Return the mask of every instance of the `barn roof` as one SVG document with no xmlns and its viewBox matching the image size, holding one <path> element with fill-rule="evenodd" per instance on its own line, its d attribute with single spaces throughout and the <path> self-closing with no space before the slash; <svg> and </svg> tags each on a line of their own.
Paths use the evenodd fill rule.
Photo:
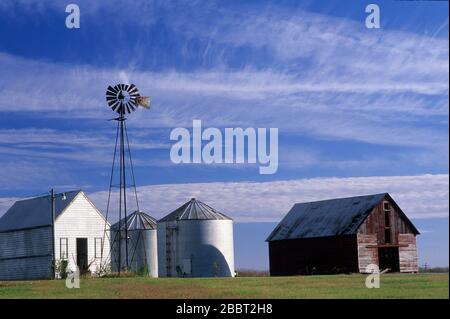
<svg viewBox="0 0 450 319">
<path fill-rule="evenodd" d="M 141 211 L 135 211 L 127 217 L 127 230 L 155 230 L 157 227 L 157 221 L 153 218 L 147 214 Z M 118 231 L 120 223 L 120 221 L 111 226 L 111 231 Z M 125 224 L 125 217 L 121 220 L 123 226 Z"/>
<path fill-rule="evenodd" d="M 44 196 L 21 200 L 15 202 L 11 207 L 0 219 L 0 232 L 22 229 L 39 227 L 44 226 L 48 226 L 52 224 L 51 203 L 51 195 Z M 57 218 L 71 203 L 78 194 L 83 191 L 79 190 L 65 192 L 66 199 L 63 201 L 61 194 L 56 194 L 55 201 L 55 218 Z"/>
<path fill-rule="evenodd" d="M 206 204 L 194 198 L 192 199 L 171 213 L 159 220 L 159 222 L 173 221 L 178 220 L 230 220 L 232 219 L 218 211 Z"/>
<path fill-rule="evenodd" d="M 374 207 L 387 197 L 397 207 L 399 212 L 410 225 L 413 231 L 417 234 L 419 233 L 416 229 L 393 200 L 388 193 L 383 193 L 379 194 L 326 200 L 313 202 L 299 203 L 295 204 L 288 213 L 271 233 L 266 241 L 272 241 L 290 239 L 309 238 L 356 234 L 359 228 Z"/>
</svg>

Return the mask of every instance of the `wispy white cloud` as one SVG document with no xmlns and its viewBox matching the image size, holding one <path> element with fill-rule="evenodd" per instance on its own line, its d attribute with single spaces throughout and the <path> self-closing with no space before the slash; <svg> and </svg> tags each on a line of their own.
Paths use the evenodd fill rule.
<svg viewBox="0 0 450 319">
<path fill-rule="evenodd" d="M 114 147 L 114 130 L 112 126 L 110 132 L 103 130 L 92 131 L 88 130 L 74 131 L 30 128 L 18 129 L 6 129 L 0 130 L 0 167 L 0 180 L 3 181 L 0 190 L 41 189 L 43 185 L 53 185 L 57 183 L 73 183 L 75 178 L 78 185 L 87 181 L 80 181 L 80 175 L 87 169 L 94 169 L 99 173 L 106 169 L 111 167 Z M 129 141 L 134 151 L 158 151 L 169 148 L 168 144 L 160 142 L 148 135 L 150 131 L 145 134 L 137 134 Z M 134 158 L 133 164 L 143 168 L 150 165 L 154 167 L 167 166 L 171 164 L 168 157 L 165 161 L 162 155 L 156 156 L 154 155 L 151 162 L 141 157 Z"/>
<path fill-rule="evenodd" d="M 185 41 L 196 40 L 207 44 L 203 55 L 217 54 L 217 47 L 229 53 L 247 46 L 256 49 L 268 49 L 271 55 L 263 68 L 250 60 L 238 70 L 228 67 L 226 61 L 217 60 L 208 67 L 194 66 L 191 72 L 167 70 L 157 72 L 147 71 L 131 66 L 127 69 L 103 69 L 90 66 L 70 65 L 31 61 L 0 53 L 0 64 L 6 75 L 1 83 L 0 111 L 48 111 L 52 115 L 92 118 L 108 117 L 102 93 L 112 80 L 136 82 L 143 93 L 153 95 L 154 107 L 152 117 L 139 120 L 141 126 L 184 126 L 194 118 L 202 118 L 216 125 L 241 124 L 255 125 L 271 123 L 285 130 L 299 130 L 298 117 L 315 126 L 302 129 L 322 136 L 352 139 L 373 143 L 407 144 L 412 142 L 424 144 L 425 136 L 436 137 L 440 146 L 447 137 L 434 129 L 413 129 L 419 120 L 436 116 L 441 120 L 448 115 L 448 43 L 447 39 L 385 29 L 381 32 L 370 32 L 354 21 L 300 10 L 289 10 L 273 5 L 263 10 L 250 7 L 242 12 L 224 8 L 214 2 L 200 6 L 196 3 L 181 3 L 190 14 L 184 14 L 170 2 L 116 1 L 110 8 L 119 9 L 128 6 L 133 10 L 139 8 L 136 17 L 125 21 L 129 24 L 139 24 L 154 20 L 154 13 L 161 11 L 164 24 Z M 90 2 L 82 2 L 90 14 L 101 14 L 101 7 Z M 395 129 L 381 125 L 388 117 L 391 121 L 395 115 Z M 210 27 L 209 15 L 220 16 Z M 345 134 L 356 126 L 361 127 L 356 134 Z M 408 141 L 402 136 L 416 135 Z M 375 128 L 382 134 L 370 134 Z M 146 57 L 135 50 L 135 56 Z M 50 2 L 51 7 L 57 6 L 57 2 Z M 148 49 L 144 46 L 140 46 L 143 53 Z M 25 1 L 31 5 L 37 1 Z"/>
<path fill-rule="evenodd" d="M 0 198 L 0 217 L 13 205 L 15 201 L 19 200 L 21 198 L 11 197 L 2 197 L 4 198 Z"/>
<path fill-rule="evenodd" d="M 130 8 L 129 14 L 119 23 L 138 24 L 144 34 L 157 19 L 180 39 L 180 56 L 193 54 L 186 49 L 191 40 L 202 44 L 194 54 L 203 58 L 201 65 L 193 65 L 189 71 L 173 68 L 148 69 L 136 60 L 148 61 L 149 44 L 137 44 L 133 51 L 133 58 L 127 68 L 110 68 L 27 59 L 0 52 L 0 113 L 25 112 L 43 117 L 56 117 L 72 120 L 89 120 L 93 128 L 113 115 L 104 102 L 104 90 L 109 85 L 121 81 L 133 81 L 142 93 L 153 97 L 153 104 L 151 112 L 139 111 L 130 118 L 129 125 L 138 129 L 132 148 L 142 150 L 167 149 L 167 129 L 179 126 L 190 127 L 193 119 L 201 119 L 206 126 L 250 127 L 279 127 L 280 135 L 305 136 L 320 140 L 337 141 L 346 140 L 379 145 L 399 146 L 395 159 L 404 151 L 403 163 L 424 163 L 429 167 L 444 167 L 448 160 L 448 38 L 384 29 L 379 32 L 370 32 L 355 21 L 300 10 L 288 11 L 274 4 L 262 10 L 249 6 L 248 10 L 225 9 L 216 3 L 182 2 L 182 9 L 173 2 L 117 1 L 107 6 L 108 14 Z M 6 157 L 85 161 L 100 163 L 110 161 L 111 138 L 105 130 L 86 132 L 84 128 L 72 131 L 26 128 L 0 131 L 0 153 Z M 375 168 L 385 158 L 355 158 L 329 162 L 313 147 L 309 152 L 295 153 L 291 148 L 280 149 L 282 166 L 333 165 L 339 167 L 365 166 Z M 48 14 L 47 9 L 63 9 L 59 1 L 20 0 L 18 4 L 12 1 L 2 1 L 0 9 L 17 15 L 16 8 L 38 9 L 36 14 Z M 105 14 L 103 6 L 92 1 L 81 1 L 83 12 L 96 17 Z M 240 49 L 253 51 L 238 68 L 229 61 L 239 56 Z M 141 162 L 153 165 L 166 165 L 165 159 L 154 158 Z M 163 134 L 152 135 L 155 129 L 166 129 Z M 143 132 L 150 132 L 144 136 L 137 136 Z M 219 17 L 212 22 L 208 17 Z M 260 52 L 265 54 L 261 62 Z"/>
<path fill-rule="evenodd" d="M 449 212 L 449 178 L 448 174 L 437 175 L 366 177 L 342 178 L 318 178 L 264 182 L 249 182 L 172 184 L 143 186 L 138 188 L 141 209 L 158 218 L 163 217 L 193 197 L 197 198 L 230 216 L 237 221 L 279 221 L 288 211 L 294 203 L 386 192 L 390 193 L 410 218 L 448 218 Z M 103 212 L 106 206 L 107 192 L 96 192 L 89 195 Z M 113 220 L 117 220 L 117 212 L 112 211 L 110 216 Z M 114 203 L 118 197 L 113 193 Z"/>
<path fill-rule="evenodd" d="M 4 145 L 13 146 L 17 148 L 37 148 L 42 147 L 51 148 L 55 147 L 59 149 L 79 149 L 80 147 L 87 148 L 104 148 L 111 149 L 114 145 L 114 131 L 115 127 L 111 126 L 109 132 L 107 129 L 87 131 L 76 130 L 74 131 L 50 129 L 25 128 L 23 129 L 0 129 L 0 145 Z M 148 149 L 161 149 L 168 148 L 170 144 L 150 140 L 152 134 L 148 131 L 145 135 L 139 134 L 133 134 L 133 148 L 137 150 Z"/>
<path fill-rule="evenodd" d="M 427 234 L 435 232 L 432 230 L 419 229 L 421 228 L 418 229 L 421 234 Z"/>
<path fill-rule="evenodd" d="M 40 157 L 14 156 L 11 158 L 7 156 L 9 150 L 1 149 L 2 155 L 0 162 L 1 169 L 0 172 L 0 181 L 3 181 L 0 185 L 0 191 L 10 191 L 20 189 L 42 189 L 42 185 L 52 185 L 57 180 L 66 182 L 73 178 L 69 172 L 70 166 L 63 161 L 57 161 L 50 157 L 38 158 Z"/>
<path fill-rule="evenodd" d="M 264 182 L 229 182 L 151 185 L 139 187 L 138 192 L 141 209 L 158 218 L 162 217 L 174 210 L 192 197 L 196 197 L 230 216 L 237 221 L 279 221 L 288 211 L 294 203 L 385 192 L 389 192 L 410 218 L 448 218 L 449 212 L 449 175 L 436 175 L 398 176 L 339 178 L 318 178 Z M 88 195 L 104 213 L 106 206 L 107 192 L 99 191 Z M 0 198 L 0 217 L 17 198 Z M 109 216 L 113 221 L 117 220 L 117 212 L 112 210 Z M 113 208 L 117 200 L 117 194 L 113 193 Z M 131 196 L 129 203 L 133 203 Z"/>
<path fill-rule="evenodd" d="M 382 96 L 384 91 L 397 90 L 400 85 L 406 90 L 414 90 L 414 86 L 406 83 L 391 86 L 385 83 L 375 86 L 357 83 L 329 83 L 315 84 L 307 80 L 298 80 L 293 76 L 270 71 L 254 71 L 222 72 L 208 71 L 194 72 L 189 74 L 176 72 L 162 73 L 131 71 L 128 76 L 141 87 L 141 91 L 154 97 L 154 109 L 151 116 L 143 116 L 136 120 L 137 125 L 148 127 L 172 127 L 190 124 L 192 119 L 199 118 L 214 125 L 222 126 L 227 125 L 258 125 L 272 123 L 273 126 L 289 131 L 295 130 L 306 131 L 324 136 L 360 140 L 373 143 L 407 144 L 412 143 L 430 144 L 435 136 L 440 144 L 447 139 L 446 135 L 432 128 L 412 130 L 411 113 L 423 117 L 426 112 L 443 117 L 449 111 L 442 106 L 446 97 L 442 97 L 437 106 L 428 105 L 419 98 L 411 105 L 411 98 L 399 96 L 389 103 L 392 107 L 390 111 L 408 115 L 410 120 L 402 123 L 402 118 L 397 116 L 396 128 L 381 126 L 383 120 L 374 116 L 380 112 L 380 104 L 389 105 L 387 96 L 384 100 L 368 95 L 372 91 Z M 78 67 L 67 69 L 67 66 L 25 60 L 2 54 L 0 58 L 0 65 L 5 65 L 5 72 L 9 75 L 8 80 L 1 80 L 0 111 L 29 111 L 50 112 L 59 116 L 93 118 L 107 118 L 111 116 L 104 102 L 103 91 L 113 78 L 120 79 L 125 70 L 104 70 L 87 67 Z M 333 94 L 334 90 L 364 93 L 358 101 L 358 96 L 352 96 L 347 100 L 342 96 Z M 381 134 L 380 138 L 370 132 L 376 127 Z M 429 90 L 440 90 L 438 85 L 432 83 Z M 348 113 L 358 105 L 362 105 L 359 111 Z M 299 125 L 298 116 L 308 120 Z M 445 82 L 439 85 L 443 88 L 449 84 Z M 248 112 L 257 107 L 259 112 Z M 410 133 L 417 137 L 410 140 Z M 383 135 L 388 135 L 393 138 L 385 139 Z M 7 67 L 14 64 L 13 69 Z M 29 81 L 21 81 L 25 77 Z M 359 132 L 354 131 L 359 126 Z"/>
</svg>

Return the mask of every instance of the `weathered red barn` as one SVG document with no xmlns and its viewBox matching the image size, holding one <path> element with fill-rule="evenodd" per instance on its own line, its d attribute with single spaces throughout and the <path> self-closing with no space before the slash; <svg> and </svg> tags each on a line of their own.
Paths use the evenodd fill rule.
<svg viewBox="0 0 450 319">
<path fill-rule="evenodd" d="M 380 270 L 389 269 L 393 272 L 418 272 L 418 264 L 416 242 L 416 236 L 420 233 L 388 193 L 373 195 L 343 198 L 295 204 L 289 212 L 266 239 L 269 245 L 270 274 L 274 276 L 286 275 L 367 272 L 366 267 L 371 264 L 379 265 Z"/>
</svg>

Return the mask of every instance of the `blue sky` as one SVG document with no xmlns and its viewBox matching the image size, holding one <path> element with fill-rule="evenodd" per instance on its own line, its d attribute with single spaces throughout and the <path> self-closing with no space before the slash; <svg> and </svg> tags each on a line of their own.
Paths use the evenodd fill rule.
<svg viewBox="0 0 450 319">
<path fill-rule="evenodd" d="M 15 198 L 44 193 L 52 186 L 61 191 L 81 187 L 103 208 L 113 151 L 114 123 L 107 120 L 114 116 L 103 99 L 106 86 L 122 82 L 135 83 L 143 94 L 152 96 L 151 111 L 140 110 L 130 116 L 128 125 L 142 207 L 156 217 L 165 215 L 194 195 L 241 222 L 278 222 L 295 202 L 389 191 L 423 232 L 419 239 L 423 251 L 421 263 L 448 265 L 448 226 L 448 188 L 448 75 L 448 1 L 377 1 L 381 10 L 381 30 L 368 29 L 364 26 L 366 1 L 111 1 L 107 2 L 78 1 L 81 13 L 81 28 L 76 30 L 65 28 L 65 1 L 7 0 L 0 3 L 0 163 L 0 215 Z M 258 175 L 258 165 L 224 165 L 172 164 L 169 157 L 171 130 L 176 127 L 191 127 L 193 119 L 200 119 L 205 127 L 275 127 L 279 129 L 279 169 L 275 175 Z M 265 243 L 254 239 L 252 248 L 265 255 Z M 254 238 L 265 237 L 264 226 L 254 226 Z M 430 247 L 437 247 L 443 253 L 433 254 Z M 242 265 L 249 262 L 243 249 Z"/>
</svg>

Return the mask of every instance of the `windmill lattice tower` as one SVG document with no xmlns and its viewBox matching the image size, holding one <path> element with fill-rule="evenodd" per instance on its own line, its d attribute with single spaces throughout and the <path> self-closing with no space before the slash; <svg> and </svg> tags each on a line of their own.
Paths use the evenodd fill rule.
<svg viewBox="0 0 450 319">
<path fill-rule="evenodd" d="M 130 269 L 130 264 L 133 260 L 133 256 L 129 256 L 128 218 L 130 209 L 130 204 L 127 200 L 127 187 L 133 187 L 136 212 L 140 212 L 132 160 L 126 124 L 126 114 L 130 114 L 140 106 L 150 109 L 150 98 L 140 95 L 137 87 L 133 84 L 118 84 L 113 87 L 109 85 L 106 92 L 106 100 L 108 104 L 114 112 L 118 113 L 118 117 L 113 119 L 117 122 L 114 153 L 111 172 L 109 189 L 106 212 L 106 218 L 101 253 L 101 265 L 112 257 L 111 263 L 117 265 L 117 272 L 120 274 L 122 270 L 126 270 Z M 112 208 L 112 188 L 118 188 L 118 215 L 119 219 L 118 226 L 111 241 L 111 249 L 106 255 L 103 248 L 105 240 L 109 240 L 107 225 L 108 217 Z M 118 247 L 118 254 L 112 254 L 113 247 Z M 124 257 L 122 252 L 123 240 L 125 244 Z M 127 181 L 127 172 L 130 174 L 131 182 Z M 115 176 L 119 179 L 118 185 L 115 182 Z"/>
</svg>

